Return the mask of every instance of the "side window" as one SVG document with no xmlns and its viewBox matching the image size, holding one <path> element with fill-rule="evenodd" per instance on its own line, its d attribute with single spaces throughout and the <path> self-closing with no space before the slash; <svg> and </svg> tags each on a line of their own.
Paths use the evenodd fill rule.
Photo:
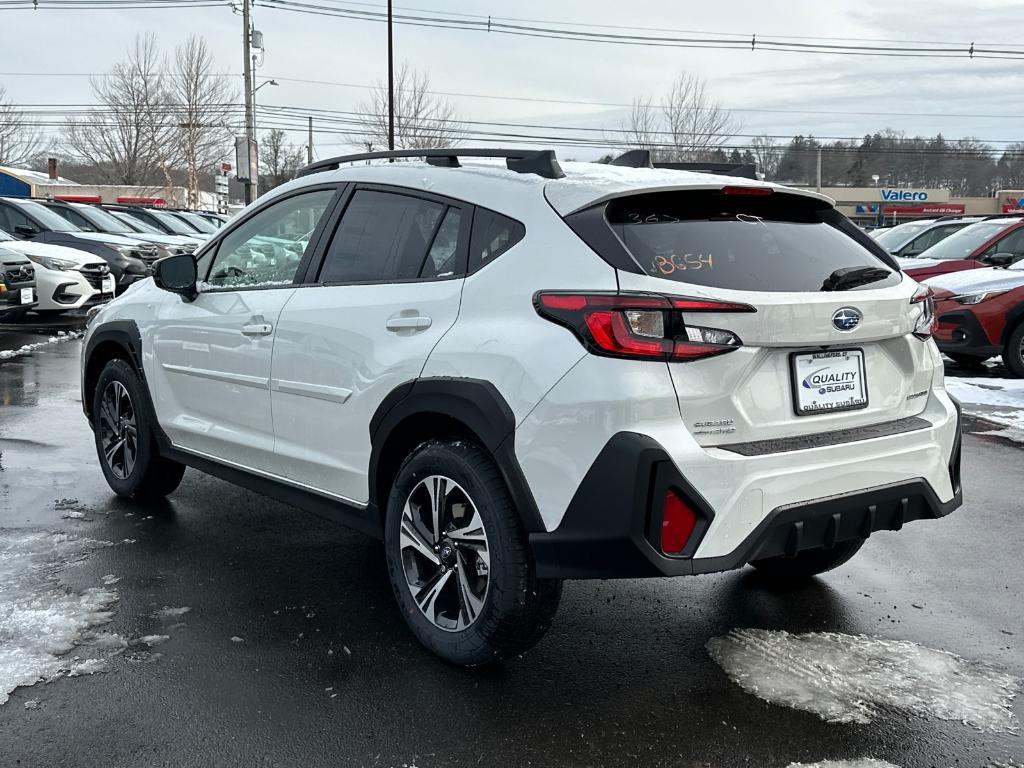
<svg viewBox="0 0 1024 768">
<path fill-rule="evenodd" d="M 0 206 L 0 211 L 6 214 L 6 226 L 3 228 L 10 233 L 13 234 L 16 227 L 21 226 L 29 226 L 34 230 L 38 230 L 34 223 L 25 215 L 13 207 L 9 206 Z"/>
<path fill-rule="evenodd" d="M 999 253 L 1012 253 L 1019 257 L 1024 256 L 1024 228 L 1016 230 L 998 242 L 992 247 L 987 250 L 986 254 Z"/>
<path fill-rule="evenodd" d="M 68 208 L 62 208 L 53 212 L 68 220 L 83 230 L 89 232 L 94 232 L 98 231 L 96 227 L 78 212 Z"/>
<path fill-rule="evenodd" d="M 272 205 L 241 224 L 222 239 L 216 249 L 204 290 L 249 288 L 291 284 L 313 233 L 335 193 L 334 189 L 325 189 L 292 196 Z M 205 254 L 200 261 L 200 276 L 205 259 Z"/>
<path fill-rule="evenodd" d="M 525 234 L 525 227 L 519 222 L 483 208 L 477 208 L 474 216 L 468 267 L 468 272 L 472 273 L 485 266 L 520 241 Z"/>
<path fill-rule="evenodd" d="M 462 215 L 459 208 L 449 207 L 435 236 L 420 273 L 420 277 L 425 278 L 444 277 L 453 275 L 460 270 L 457 261 L 459 253 L 458 240 L 462 222 Z"/>
<path fill-rule="evenodd" d="M 321 283 L 342 283 L 412 279 L 420 275 L 439 226 L 445 209 L 444 205 L 414 197 L 370 190 L 357 190 L 351 198 L 327 251 L 319 278 Z M 443 264 L 443 245 L 439 244 L 437 255 Z"/>
</svg>

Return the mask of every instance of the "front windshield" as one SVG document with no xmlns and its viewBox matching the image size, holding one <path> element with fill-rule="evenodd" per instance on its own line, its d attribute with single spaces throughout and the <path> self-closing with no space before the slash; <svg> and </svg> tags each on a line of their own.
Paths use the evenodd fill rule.
<svg viewBox="0 0 1024 768">
<path fill-rule="evenodd" d="M 86 205 L 73 206 L 76 212 L 95 226 L 102 232 L 118 234 L 127 234 L 131 235 L 136 234 L 134 230 L 122 221 L 113 216 L 108 212 L 102 209 Z"/>
<path fill-rule="evenodd" d="M 1014 218 L 1001 220 L 983 221 L 966 227 L 954 233 L 920 254 L 921 258 L 945 260 L 966 259 L 990 239 L 1017 222 Z"/>
<path fill-rule="evenodd" d="M 16 203 L 25 211 L 41 222 L 44 226 L 50 230 L 60 232 L 78 232 L 82 230 L 78 227 L 43 205 L 39 203 L 31 201 L 21 201 Z"/>
<path fill-rule="evenodd" d="M 216 232 L 216 228 L 210 223 L 201 217 L 189 212 L 178 211 L 174 213 L 179 217 L 183 218 L 189 223 L 193 225 L 199 232 L 207 234 L 212 234 Z"/>
<path fill-rule="evenodd" d="M 170 230 L 173 234 L 193 236 L 197 233 L 182 221 L 174 216 L 166 212 L 152 209 L 148 209 L 148 213 L 155 217 L 159 221 Z"/>
<path fill-rule="evenodd" d="M 902 224 L 888 229 L 879 231 L 878 234 L 872 233 L 875 241 L 888 250 L 892 250 L 897 249 L 915 236 L 928 228 L 930 223 L 923 223 L 915 222 Z"/>
<path fill-rule="evenodd" d="M 132 230 L 137 233 L 156 234 L 165 234 L 149 223 L 121 211 L 110 211 L 109 213 L 125 224 Z"/>
</svg>

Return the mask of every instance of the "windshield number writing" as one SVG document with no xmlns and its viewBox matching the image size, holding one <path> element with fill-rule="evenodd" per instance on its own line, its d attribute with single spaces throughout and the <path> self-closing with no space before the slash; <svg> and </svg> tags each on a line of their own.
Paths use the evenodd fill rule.
<svg viewBox="0 0 1024 768">
<path fill-rule="evenodd" d="M 663 275 L 670 275 L 677 271 L 713 269 L 713 254 L 688 254 L 674 254 L 670 256 L 659 255 L 654 258 L 652 264 L 653 269 Z"/>
</svg>

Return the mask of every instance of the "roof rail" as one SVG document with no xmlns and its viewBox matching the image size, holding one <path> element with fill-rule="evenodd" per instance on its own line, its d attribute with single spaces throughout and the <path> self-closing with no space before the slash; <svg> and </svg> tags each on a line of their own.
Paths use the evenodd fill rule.
<svg viewBox="0 0 1024 768">
<path fill-rule="evenodd" d="M 610 165 L 635 168 L 654 168 L 650 150 L 644 149 L 635 149 L 627 151 L 610 161 Z"/>
<path fill-rule="evenodd" d="M 1004 218 L 1020 218 L 1024 217 L 1024 214 L 1020 213 L 999 213 L 993 214 L 984 215 L 984 220 L 988 220 Z"/>
<path fill-rule="evenodd" d="M 428 164 L 443 167 L 460 167 L 458 157 L 505 158 L 508 169 L 515 172 L 535 174 L 545 178 L 556 179 L 566 176 L 559 165 L 553 150 L 498 149 L 481 148 L 449 148 L 445 149 L 416 149 L 370 152 L 329 158 L 309 164 L 297 172 L 296 178 L 323 171 L 336 169 L 342 164 L 377 159 L 424 158 Z"/>
<path fill-rule="evenodd" d="M 756 164 L 750 163 L 690 162 L 655 162 L 652 167 L 659 168 L 690 171 L 745 178 L 753 180 L 758 180 Z"/>
</svg>

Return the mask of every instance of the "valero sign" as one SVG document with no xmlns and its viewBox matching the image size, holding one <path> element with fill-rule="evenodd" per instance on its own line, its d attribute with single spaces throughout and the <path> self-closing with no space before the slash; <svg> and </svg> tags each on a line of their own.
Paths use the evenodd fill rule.
<svg viewBox="0 0 1024 768">
<path fill-rule="evenodd" d="M 1009 198 L 1002 206 L 1002 213 L 1024 213 L 1024 198 Z"/>
<path fill-rule="evenodd" d="M 929 199 L 929 192 L 921 190 L 890 189 L 882 188 L 880 192 L 882 200 L 888 202 L 927 202 Z"/>
</svg>

